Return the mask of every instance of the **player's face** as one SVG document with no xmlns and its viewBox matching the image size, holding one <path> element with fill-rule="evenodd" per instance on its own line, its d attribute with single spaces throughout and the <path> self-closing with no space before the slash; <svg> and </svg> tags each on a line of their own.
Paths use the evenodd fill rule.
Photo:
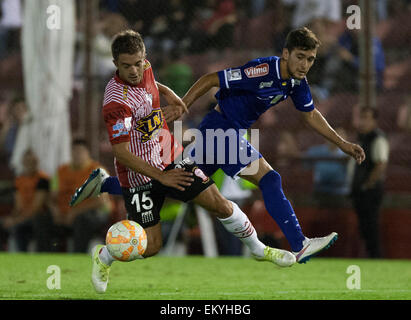
<svg viewBox="0 0 411 320">
<path fill-rule="evenodd" d="M 295 79 L 302 80 L 306 75 L 312 66 L 315 60 L 317 52 L 317 49 L 309 50 L 303 50 L 296 48 L 291 51 L 291 52 L 286 49 L 284 49 L 282 58 L 287 61 L 287 71 L 290 76 Z"/>
<path fill-rule="evenodd" d="M 144 63 L 146 55 L 144 49 L 142 52 L 138 52 L 134 54 L 120 54 L 117 61 L 113 61 L 118 69 L 120 79 L 133 85 L 137 85 L 142 81 L 144 68 Z"/>
<path fill-rule="evenodd" d="M 90 154 L 88 150 L 85 146 L 81 145 L 74 145 L 72 148 L 72 163 L 74 167 L 82 167 L 86 164 L 87 164 L 90 159 Z"/>
<path fill-rule="evenodd" d="M 360 113 L 359 120 L 358 132 L 363 134 L 367 134 L 373 130 L 377 127 L 377 122 L 373 115 L 371 111 L 364 111 Z"/>
</svg>

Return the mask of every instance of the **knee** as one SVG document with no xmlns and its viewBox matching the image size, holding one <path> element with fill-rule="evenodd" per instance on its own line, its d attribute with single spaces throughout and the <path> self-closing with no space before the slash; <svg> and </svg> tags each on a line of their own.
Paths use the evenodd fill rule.
<svg viewBox="0 0 411 320">
<path fill-rule="evenodd" d="M 260 179 L 259 184 L 260 188 L 265 188 L 263 187 L 268 186 L 275 187 L 275 189 L 280 189 L 280 191 L 282 187 L 282 183 L 280 174 L 274 170 L 271 170 L 267 173 Z"/>
<path fill-rule="evenodd" d="M 231 202 L 220 195 L 220 197 L 216 197 L 215 201 L 213 202 L 214 208 L 212 211 L 215 215 L 217 218 L 224 219 L 230 217 L 233 211 L 233 206 Z"/>
</svg>

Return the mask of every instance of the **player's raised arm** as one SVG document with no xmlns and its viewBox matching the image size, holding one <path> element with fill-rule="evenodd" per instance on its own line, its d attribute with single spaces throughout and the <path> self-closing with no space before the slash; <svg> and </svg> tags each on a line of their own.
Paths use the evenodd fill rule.
<svg viewBox="0 0 411 320">
<path fill-rule="evenodd" d="M 215 87 L 219 87 L 220 83 L 219 82 L 218 72 L 213 72 L 215 73 L 209 73 L 200 77 L 188 91 L 184 96 L 182 100 L 186 105 L 188 109 L 195 101 L 206 93 L 212 88 Z"/>
<path fill-rule="evenodd" d="M 335 130 L 329 125 L 327 121 L 317 109 L 313 109 L 312 111 L 308 112 L 301 112 L 302 117 L 307 124 L 312 128 L 331 142 L 337 145 L 342 151 L 351 156 L 360 164 L 361 162 L 365 160 L 365 154 L 363 149 L 359 145 L 351 143 L 345 140 L 335 132 Z"/>
<path fill-rule="evenodd" d="M 188 108 L 199 98 L 209 91 L 212 87 L 219 87 L 219 78 L 217 73 L 210 73 L 200 77 L 188 91 L 182 99 L 183 104 Z M 163 113 L 166 121 L 168 122 L 173 121 L 179 118 L 188 109 L 184 110 L 180 107 L 168 106 L 162 108 Z"/>
</svg>

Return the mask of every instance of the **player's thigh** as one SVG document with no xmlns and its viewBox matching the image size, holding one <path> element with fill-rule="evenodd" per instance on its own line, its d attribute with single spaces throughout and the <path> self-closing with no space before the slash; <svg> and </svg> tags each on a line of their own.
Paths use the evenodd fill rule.
<svg viewBox="0 0 411 320">
<path fill-rule="evenodd" d="M 258 159 L 249 164 L 246 168 L 239 173 L 239 176 L 244 179 L 258 186 L 259 183 L 262 177 L 263 177 L 269 172 L 273 170 L 273 169 L 269 163 L 262 157 Z"/>
<path fill-rule="evenodd" d="M 232 214 L 233 208 L 231 202 L 224 197 L 219 191 L 215 184 L 213 184 L 196 196 L 193 201 L 205 209 L 219 218 L 228 218 Z"/>
<path fill-rule="evenodd" d="M 192 162 L 188 157 L 177 164 L 172 164 L 168 166 L 165 170 L 170 170 L 176 168 L 182 168 L 188 172 L 192 172 L 194 181 L 192 182 L 190 186 L 185 187 L 185 191 L 178 190 L 167 186 L 166 197 L 185 202 L 191 201 L 197 197 L 201 193 L 205 190 L 207 190 L 210 186 L 214 184 L 213 180 L 204 174 L 204 173 L 195 162 Z"/>
<path fill-rule="evenodd" d="M 122 188 L 124 202 L 127 212 L 127 216 L 129 220 L 132 220 L 138 223 L 144 228 L 150 227 L 156 225 L 160 220 L 160 211 L 163 205 L 165 196 L 164 195 L 164 191 L 161 185 L 152 181 L 144 185 L 133 188 Z"/>
<path fill-rule="evenodd" d="M 168 197 L 185 202 L 189 201 L 193 201 L 220 218 L 225 218 L 230 216 L 232 212 L 232 203 L 223 197 L 215 185 L 213 180 L 205 175 L 195 162 L 193 162 L 189 159 L 185 159 L 178 164 L 166 168 L 166 171 L 175 167 L 182 168 L 189 172 L 193 172 L 194 182 L 183 191 L 172 188 L 167 188 L 167 197 Z"/>
</svg>

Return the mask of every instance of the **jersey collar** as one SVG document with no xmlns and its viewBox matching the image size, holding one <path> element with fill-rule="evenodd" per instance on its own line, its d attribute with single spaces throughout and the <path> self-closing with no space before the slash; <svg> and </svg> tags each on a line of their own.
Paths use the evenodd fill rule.
<svg viewBox="0 0 411 320">
<path fill-rule="evenodd" d="M 292 78 L 285 80 L 281 78 L 280 69 L 280 61 L 281 57 L 279 57 L 276 61 L 276 71 L 277 77 L 280 82 L 282 86 L 286 86 L 289 82 L 291 84 L 291 88 L 295 87 L 296 81 L 294 78 Z M 285 85 L 283 84 L 286 83 Z"/>
<path fill-rule="evenodd" d="M 276 71 L 278 80 L 280 80 L 281 82 L 280 70 L 279 66 L 280 62 L 281 57 L 280 59 L 279 57 L 276 61 Z"/>
</svg>

